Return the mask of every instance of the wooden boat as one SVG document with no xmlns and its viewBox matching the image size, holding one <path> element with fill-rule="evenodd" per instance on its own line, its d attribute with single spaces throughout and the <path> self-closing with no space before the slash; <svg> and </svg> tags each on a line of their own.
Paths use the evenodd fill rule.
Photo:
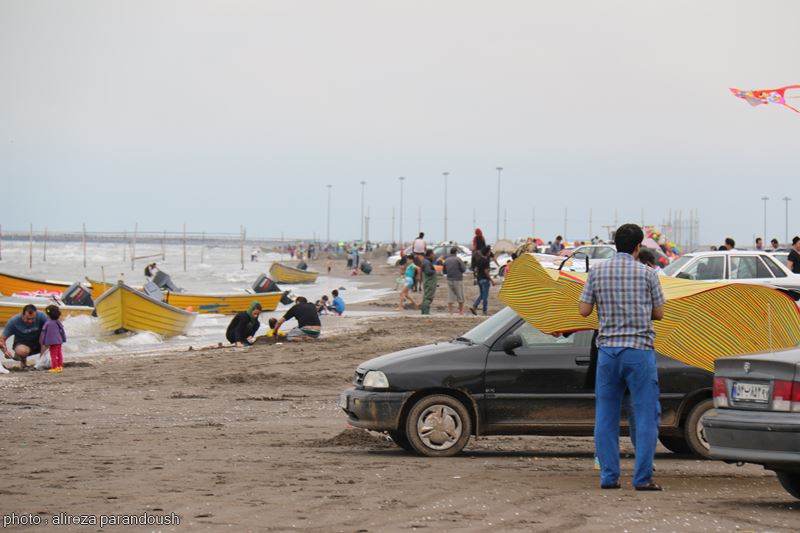
<svg viewBox="0 0 800 533">
<path fill-rule="evenodd" d="M 13 295 L 14 293 L 34 291 L 43 291 L 62 292 L 69 288 L 72 283 L 60 281 L 41 280 L 2 273 L 0 273 L 0 293 L 7 296 Z"/>
<path fill-rule="evenodd" d="M 44 311 L 45 306 L 53 304 L 52 302 L 46 303 L 38 303 L 22 301 L 0 301 L 0 326 L 5 325 L 12 317 L 21 313 L 24 306 L 33 303 L 39 311 Z M 90 315 L 93 311 L 93 307 L 79 306 L 73 306 L 59 305 L 62 319 L 65 317 L 80 315 Z"/>
<path fill-rule="evenodd" d="M 316 281 L 319 274 L 318 272 L 307 271 L 288 266 L 277 262 L 272 264 L 269 273 L 270 278 L 275 281 L 281 283 L 297 284 L 304 283 L 313 283 Z"/>
<path fill-rule="evenodd" d="M 279 305 L 282 296 L 282 292 L 262 293 L 255 294 L 247 293 L 211 294 L 191 293 L 178 293 L 166 291 L 163 297 L 163 301 L 173 306 L 184 309 L 192 308 L 193 311 L 200 313 L 214 313 L 228 315 L 232 315 L 242 311 L 246 311 L 250 304 L 254 301 L 260 302 L 263 311 L 272 311 Z"/>
<path fill-rule="evenodd" d="M 165 336 L 181 335 L 186 333 L 196 317 L 196 313 L 183 310 L 160 301 L 119 282 L 108 290 L 95 301 L 96 310 L 101 324 L 104 329 L 112 332 L 121 330 L 136 331 L 146 331 Z"/>
</svg>

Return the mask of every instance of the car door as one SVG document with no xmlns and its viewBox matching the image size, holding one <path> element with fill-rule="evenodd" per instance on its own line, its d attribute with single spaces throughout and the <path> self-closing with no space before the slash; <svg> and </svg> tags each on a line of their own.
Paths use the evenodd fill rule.
<svg viewBox="0 0 800 533">
<path fill-rule="evenodd" d="M 577 332 L 570 335 L 553 336 L 542 333 L 522 319 L 518 324 L 496 342 L 488 354 L 485 377 L 485 419 L 488 425 L 519 428 L 526 426 L 534 428 L 540 426 L 575 426 L 592 427 L 594 418 L 594 391 L 585 388 L 592 331 Z M 506 354 L 502 348 L 503 340 L 512 334 L 518 334 L 524 344 L 515 350 L 513 355 Z"/>
</svg>

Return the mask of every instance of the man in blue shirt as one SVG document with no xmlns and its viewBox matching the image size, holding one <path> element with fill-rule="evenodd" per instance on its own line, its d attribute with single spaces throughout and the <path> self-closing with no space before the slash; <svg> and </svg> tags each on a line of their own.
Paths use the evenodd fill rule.
<svg viewBox="0 0 800 533">
<path fill-rule="evenodd" d="M 339 295 L 338 290 L 334 289 L 332 292 L 333 299 L 332 304 L 335 314 L 340 315 L 344 314 L 345 308 L 345 304 L 343 300 Z"/>
<path fill-rule="evenodd" d="M 12 318 L 6 325 L 0 338 L 0 348 L 7 359 L 19 360 L 21 368 L 27 368 L 27 356 L 39 354 L 41 350 L 39 340 L 42 328 L 47 319 L 44 313 L 36 310 L 34 305 L 29 304 L 24 307 L 22 313 Z M 14 336 L 13 347 L 13 355 L 7 346 L 7 339 Z"/>
<path fill-rule="evenodd" d="M 591 269 L 580 300 L 579 313 L 588 318 L 596 304 L 599 327 L 597 342 L 599 352 L 596 382 L 596 408 L 595 437 L 596 451 L 601 467 L 601 489 L 619 489 L 619 423 L 621 404 L 626 387 L 630 392 L 633 407 L 636 439 L 635 446 L 636 453 L 633 485 L 636 490 L 661 490 L 660 486 L 652 481 L 652 468 L 657 438 L 660 412 L 658 379 L 654 349 L 655 333 L 652 321 L 663 319 L 665 301 L 658 277 L 655 271 L 637 261 L 643 238 L 642 228 L 633 224 L 623 224 L 615 233 L 615 242 L 618 253 L 613 259 L 596 265 Z"/>
</svg>

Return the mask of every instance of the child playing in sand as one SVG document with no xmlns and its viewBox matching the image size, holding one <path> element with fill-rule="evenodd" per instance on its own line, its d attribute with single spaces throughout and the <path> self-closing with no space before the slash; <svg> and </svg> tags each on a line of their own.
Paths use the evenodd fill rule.
<svg viewBox="0 0 800 533">
<path fill-rule="evenodd" d="M 286 333 L 279 331 L 275 334 L 274 330 L 277 323 L 277 318 L 268 318 L 269 331 L 267 333 L 267 337 L 273 337 L 284 338 L 286 337 Z"/>
<path fill-rule="evenodd" d="M 44 310 L 49 319 L 42 328 L 40 336 L 40 343 L 43 353 L 45 348 L 49 348 L 51 360 L 51 368 L 48 372 L 59 373 L 63 371 L 63 363 L 62 344 L 66 342 L 66 336 L 64 328 L 60 320 L 60 309 L 55 305 L 50 305 Z"/>
</svg>

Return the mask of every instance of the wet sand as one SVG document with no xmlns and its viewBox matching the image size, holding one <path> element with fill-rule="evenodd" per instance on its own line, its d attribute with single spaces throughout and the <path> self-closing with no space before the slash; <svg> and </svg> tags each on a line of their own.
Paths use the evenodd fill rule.
<svg viewBox="0 0 800 533">
<path fill-rule="evenodd" d="M 262 343 L 248 349 L 210 348 L 152 356 L 121 356 L 73 360 L 60 375 L 29 371 L 0 376 L 0 453 L 0 515 L 31 513 L 44 520 L 61 511 L 75 515 L 178 514 L 180 526 L 150 527 L 106 526 L 102 531 L 408 531 L 412 530 L 507 531 L 796 531 L 800 503 L 783 491 L 773 474 L 753 465 L 741 467 L 658 451 L 656 479 L 667 489 L 662 493 L 638 493 L 629 486 L 633 464 L 627 439 L 623 444 L 623 490 L 599 490 L 597 473 L 592 469 L 593 445 L 590 438 L 542 437 L 487 437 L 472 441 L 463 455 L 447 459 L 420 458 L 401 451 L 382 435 L 349 428 L 336 402 L 360 362 L 383 353 L 455 337 L 482 319 L 442 315 L 446 285 L 440 282 L 434 317 L 422 317 L 410 310 L 392 316 L 327 318 L 338 331 L 312 343 L 274 345 Z M 9 531 L 101 531 L 100 526 L 12 527 Z M 392 287 L 397 273 L 375 260 L 376 272 L 369 280 Z M 395 303 L 394 296 L 353 309 L 388 311 Z M 491 312 L 499 309 L 494 287 Z M 467 295 L 474 297 L 475 289 L 467 283 Z"/>
</svg>

